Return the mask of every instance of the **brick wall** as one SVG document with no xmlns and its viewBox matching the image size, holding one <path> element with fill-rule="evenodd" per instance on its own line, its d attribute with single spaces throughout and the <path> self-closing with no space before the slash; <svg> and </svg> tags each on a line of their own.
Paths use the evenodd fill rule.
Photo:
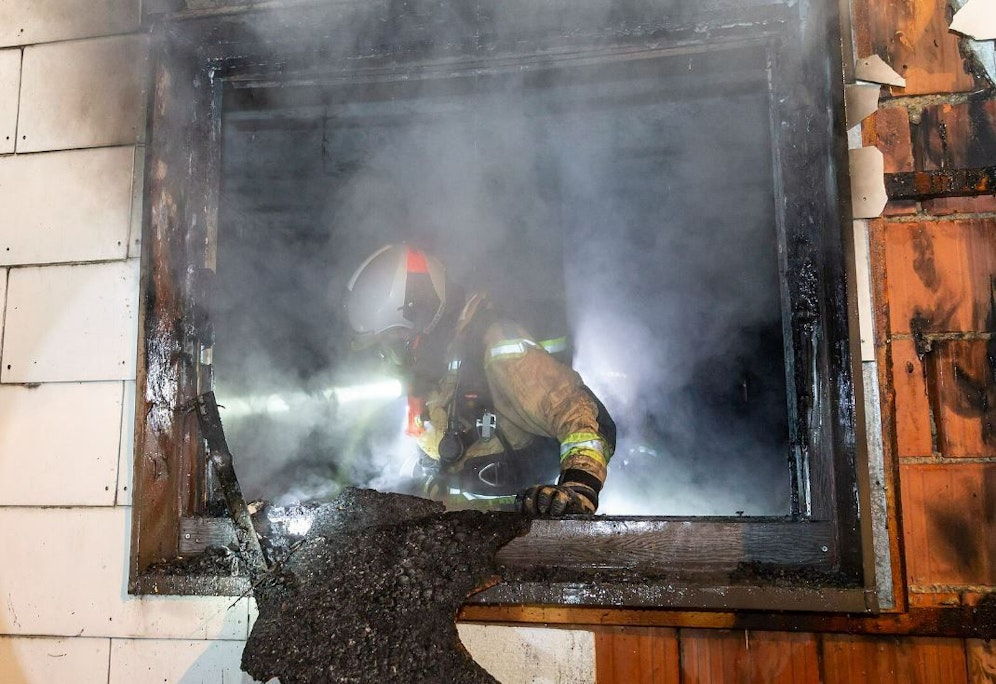
<svg viewBox="0 0 996 684">
<path fill-rule="evenodd" d="M 871 309 L 868 314 L 871 348 L 862 347 L 865 366 L 878 368 L 879 391 L 866 398 L 880 408 L 881 424 L 869 428 L 881 434 L 890 543 L 894 553 L 898 614 L 916 608 L 947 608 L 956 616 L 996 590 L 996 342 L 996 196 L 888 203 L 882 216 L 867 224 Z M 598 683 L 763 682 L 770 684 L 873 682 L 879 684 L 990 683 L 996 681 L 996 646 L 991 641 L 928 636 L 882 636 L 858 634 L 762 632 L 724 629 L 604 628 L 595 636 Z M 952 11 L 946 0 L 852 0 L 855 57 L 879 55 L 906 79 L 906 88 L 884 88 L 878 110 L 862 123 L 857 143 L 877 147 L 885 154 L 885 173 L 996 166 L 996 99 L 991 84 L 974 73 L 949 27 Z M 690 616 L 682 622 L 711 624 L 708 616 Z M 889 629 L 885 620 L 868 630 Z"/>
<path fill-rule="evenodd" d="M 996 385 L 992 335 L 996 330 L 996 195 L 893 203 L 869 226 L 879 307 L 876 332 L 878 357 L 887 369 L 891 403 L 883 407 L 894 416 L 894 433 L 886 436 L 898 465 L 906 582 L 911 606 L 948 605 L 975 601 L 980 593 L 996 591 Z M 864 0 L 855 4 L 856 47 L 860 54 L 879 53 L 907 78 L 907 86 L 885 92 L 878 111 L 863 125 L 864 143 L 883 150 L 887 172 L 972 168 L 996 165 L 996 100 L 989 84 L 972 70 L 953 33 L 946 30 L 952 13 L 943 0 L 883 4 Z"/>
</svg>

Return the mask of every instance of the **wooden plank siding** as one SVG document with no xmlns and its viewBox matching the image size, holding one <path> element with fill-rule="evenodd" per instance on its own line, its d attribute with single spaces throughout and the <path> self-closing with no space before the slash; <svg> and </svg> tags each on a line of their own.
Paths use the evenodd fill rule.
<svg viewBox="0 0 996 684">
<path fill-rule="evenodd" d="M 596 671 L 598 684 L 856 684 L 989 684 L 996 673 L 996 647 L 991 641 L 925 637 L 881 637 L 833 634 L 805 634 L 740 630 L 615 628 L 596 631 Z"/>
<path fill-rule="evenodd" d="M 878 638 L 844 635 L 823 635 L 822 640 L 822 671 L 824 684 L 852 684 L 858 682 L 873 682 L 878 684 L 968 684 L 968 675 L 964 640 L 914 637 Z"/>
<path fill-rule="evenodd" d="M 681 684 L 708 684 L 712 682 L 765 682 L 771 684 L 817 684 L 820 680 L 818 662 L 817 636 L 812 634 L 795 634 L 779 632 L 704 630 L 682 630 L 679 637 Z"/>
<path fill-rule="evenodd" d="M 681 682 L 678 640 L 678 630 L 630 627 L 606 628 L 595 632 L 597 682 L 652 682 L 656 684 L 677 684 Z"/>
</svg>

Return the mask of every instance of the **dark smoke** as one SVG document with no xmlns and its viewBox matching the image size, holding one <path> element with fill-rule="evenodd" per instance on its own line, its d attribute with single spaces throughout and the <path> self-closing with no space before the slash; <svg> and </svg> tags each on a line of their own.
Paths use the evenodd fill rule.
<svg viewBox="0 0 996 684">
<path fill-rule="evenodd" d="M 366 88 L 316 87 L 308 94 L 267 92 L 268 110 L 257 111 L 236 95 L 226 99 L 221 227 L 218 270 L 216 376 L 222 415 L 247 496 L 276 499 L 329 497 L 344 485 L 392 486 L 413 448 L 402 436 L 403 399 L 351 401 L 331 390 L 368 382 L 377 369 L 350 351 L 340 303 L 347 279 L 361 259 L 384 242 L 408 240 L 437 254 L 466 289 L 485 288 L 510 309 L 530 300 L 563 302 L 577 350 L 575 365 L 613 414 L 621 431 L 601 510 L 613 514 L 786 514 L 789 498 L 786 392 L 766 84 L 763 62 L 748 51 L 727 55 L 691 55 L 587 67 L 490 71 Z M 371 49 L 403 19 L 380 9 L 354 33 L 357 51 Z M 474 17 L 450 21 L 438 41 L 448 51 L 460 45 Z M 585 6 L 609 18 L 616 3 Z"/>
</svg>

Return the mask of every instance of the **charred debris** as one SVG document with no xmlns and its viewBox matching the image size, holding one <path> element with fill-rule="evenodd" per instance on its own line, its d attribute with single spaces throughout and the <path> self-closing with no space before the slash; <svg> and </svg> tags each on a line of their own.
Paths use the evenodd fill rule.
<svg viewBox="0 0 996 684">
<path fill-rule="evenodd" d="M 446 512 L 443 504 L 418 497 L 347 487 L 333 502 L 280 508 L 261 505 L 253 512 L 242 497 L 212 392 L 198 397 L 195 406 L 208 455 L 234 525 L 238 552 L 228 547 L 212 547 L 198 556 L 162 563 L 150 569 L 153 574 L 248 578 L 259 612 L 243 653 L 242 669 L 261 682 L 277 677 L 284 684 L 320 682 L 430 681 L 475 684 L 497 681 L 471 659 L 458 638 L 456 615 L 468 598 L 501 580 L 496 554 L 502 546 L 529 530 L 529 520 L 520 514 L 472 511 Z"/>
<path fill-rule="evenodd" d="M 277 561 L 268 573 L 253 582 L 259 613 L 243 653 L 242 668 L 261 682 L 277 676 L 284 684 L 315 682 L 442 681 L 473 684 L 496 681 L 462 648 L 456 629 L 456 615 L 467 598 L 500 580 L 495 556 L 499 548 L 528 529 L 528 520 L 516 514 L 469 511 L 445 512 L 442 504 L 411 496 L 381 493 L 366 489 L 346 489 L 334 502 L 309 509 L 312 524 L 304 539 L 289 542 L 278 535 Z"/>
<path fill-rule="evenodd" d="M 243 653 L 242 669 L 261 682 L 276 677 L 284 684 L 320 682 L 435 681 L 475 684 L 497 681 L 472 660 L 459 641 L 456 625 L 457 613 L 470 596 L 501 581 L 502 570 L 495 558 L 500 547 L 528 531 L 529 521 L 519 514 L 472 511 L 445 512 L 443 504 L 412 496 L 349 487 L 330 503 L 260 509 L 253 517 L 260 529 L 264 567 L 252 565 L 243 550 L 237 552 L 225 547 L 210 547 L 202 554 L 158 565 L 150 570 L 164 575 L 221 576 L 248 578 L 259 612 Z"/>
</svg>

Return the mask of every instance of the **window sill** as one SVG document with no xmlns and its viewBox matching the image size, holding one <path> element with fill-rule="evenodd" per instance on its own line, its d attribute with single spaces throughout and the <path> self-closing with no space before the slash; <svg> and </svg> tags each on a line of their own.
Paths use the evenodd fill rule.
<svg viewBox="0 0 996 684">
<path fill-rule="evenodd" d="M 864 613 L 875 610 L 875 595 L 836 573 L 832 524 L 773 518 L 627 518 L 599 516 L 592 518 L 533 521 L 530 532 L 508 544 L 498 552 L 497 561 L 506 568 L 505 581 L 470 598 L 467 605 L 494 606 L 513 604 L 650 608 L 666 610 L 765 610 Z M 129 589 L 132 594 L 239 596 L 251 591 L 247 577 L 152 566 L 132 580 Z M 224 545 L 235 540 L 228 518 L 187 518 L 182 526 L 189 541 L 180 549 L 188 560 L 209 545 Z"/>
</svg>

